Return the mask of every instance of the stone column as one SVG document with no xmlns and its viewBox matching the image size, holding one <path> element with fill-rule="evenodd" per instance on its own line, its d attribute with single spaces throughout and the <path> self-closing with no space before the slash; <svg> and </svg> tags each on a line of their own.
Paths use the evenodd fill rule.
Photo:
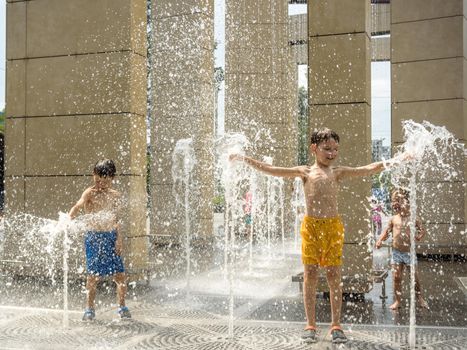
<svg viewBox="0 0 467 350">
<path fill-rule="evenodd" d="M 152 67 L 151 71 L 152 87 L 152 119 L 151 136 L 152 158 L 151 199 L 152 197 L 151 231 L 158 244 L 172 243 L 179 244 L 184 243 L 185 231 L 184 207 L 177 206 L 173 193 L 172 164 L 172 155 L 177 141 L 181 139 L 192 138 L 195 152 L 196 164 L 193 173 L 194 189 L 190 195 L 191 223 L 190 233 L 194 243 L 212 240 L 213 224 L 212 200 L 214 195 L 213 186 L 213 157 L 212 152 L 214 132 L 214 62 L 213 49 L 214 27 L 213 23 L 214 5 L 213 0 L 180 1 L 176 0 L 155 0 L 152 4 Z"/>
<path fill-rule="evenodd" d="M 145 180 L 146 168 L 146 2 L 142 0 L 46 0 L 24 1 L 7 1 L 7 34 L 6 149 L 6 220 L 13 219 L 16 213 L 26 213 L 43 218 L 58 219 L 59 212 L 67 212 L 76 202 L 87 187 L 93 184 L 91 173 L 95 162 L 103 158 L 113 159 L 117 165 L 116 189 L 122 192 L 127 205 L 123 231 L 125 238 L 125 263 L 129 273 L 139 273 L 145 268 L 147 257 L 147 238 L 145 230 L 146 192 Z M 37 252 L 33 243 L 26 251 L 18 245 L 24 233 L 19 226 L 16 231 L 6 231 L 5 259 L 27 262 L 25 267 L 35 267 L 34 273 L 43 275 L 48 267 L 27 259 Z M 84 248 L 81 237 L 72 237 L 75 254 L 70 257 L 73 274 L 83 265 Z"/>
<path fill-rule="evenodd" d="M 400 145 L 403 141 L 401 121 L 409 119 L 419 122 L 426 120 L 436 125 L 443 125 L 461 141 L 465 141 L 465 121 L 467 117 L 467 106 L 466 102 L 467 90 L 467 2 L 460 0 L 445 1 L 441 3 L 435 0 L 416 0 L 412 1 L 395 0 L 391 2 L 391 25 L 392 119 L 392 146 Z M 465 254 L 465 220 L 467 208 L 465 204 L 465 158 L 463 154 L 459 154 L 454 157 L 453 167 L 458 174 L 450 182 L 435 174 L 430 175 L 430 180 L 420 185 L 429 195 L 419 207 L 422 220 L 425 224 L 428 234 L 420 244 L 419 252 L 432 253 Z"/>
<path fill-rule="evenodd" d="M 296 164 L 296 146 L 291 144 L 290 139 L 292 135 L 288 131 L 295 121 L 292 111 L 288 81 L 289 67 L 291 60 L 287 40 L 287 26 L 288 20 L 287 13 L 287 1 L 269 0 L 262 0 L 253 2 L 226 0 L 226 89 L 225 128 L 226 132 L 243 132 L 252 143 L 256 136 L 261 129 L 260 139 L 255 142 L 253 156 L 273 156 L 275 165 L 290 166 Z"/>
<path fill-rule="evenodd" d="M 309 79 L 310 129 L 328 127 L 336 131 L 340 136 L 340 153 L 338 163 L 342 165 L 355 166 L 371 163 L 370 76 L 371 72 L 369 23 L 370 1 L 364 0 L 350 0 L 329 2 L 316 0 L 308 0 L 309 52 Z M 371 269 L 371 260 L 365 244 L 370 230 L 368 223 L 369 215 L 366 210 L 367 201 L 365 197 L 370 196 L 371 178 L 347 181 L 340 186 L 339 209 L 345 225 L 345 236 L 343 276 L 360 276 L 350 283 L 344 282 L 344 291 L 362 293 L 368 291 L 368 274 Z"/>
<path fill-rule="evenodd" d="M 249 155 L 259 159 L 265 156 L 273 157 L 273 164 L 283 166 L 293 166 L 297 164 L 297 133 L 295 109 L 297 104 L 295 100 L 296 92 L 289 89 L 297 89 L 294 65 L 292 61 L 292 53 L 288 45 L 287 25 L 288 21 L 288 2 L 283 0 L 262 0 L 253 2 L 242 0 L 226 0 L 226 70 L 225 79 L 226 83 L 225 128 L 226 132 L 239 132 L 245 134 L 253 146 Z M 286 182 L 286 197 L 285 204 L 289 203 L 291 184 Z M 295 87 L 291 86 L 295 81 Z"/>
</svg>

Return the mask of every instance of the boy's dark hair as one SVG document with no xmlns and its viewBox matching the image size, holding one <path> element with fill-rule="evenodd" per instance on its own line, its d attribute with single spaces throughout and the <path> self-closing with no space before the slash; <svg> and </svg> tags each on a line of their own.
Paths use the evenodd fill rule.
<svg viewBox="0 0 467 350">
<path fill-rule="evenodd" d="M 108 177 L 112 178 L 114 177 L 116 173 L 116 169 L 115 165 L 113 161 L 109 159 L 105 159 L 97 162 L 94 167 L 93 172 L 95 174 L 101 177 Z"/>
<path fill-rule="evenodd" d="M 392 196 L 397 195 L 409 201 L 410 193 L 408 190 L 401 188 L 397 188 L 392 191 Z"/>
<path fill-rule="evenodd" d="M 312 132 L 310 142 L 310 144 L 314 144 L 318 145 L 322 142 L 329 141 L 330 139 L 334 139 L 338 144 L 339 142 L 339 138 L 338 134 L 334 131 L 328 128 L 325 128 L 317 130 L 316 129 Z"/>
</svg>

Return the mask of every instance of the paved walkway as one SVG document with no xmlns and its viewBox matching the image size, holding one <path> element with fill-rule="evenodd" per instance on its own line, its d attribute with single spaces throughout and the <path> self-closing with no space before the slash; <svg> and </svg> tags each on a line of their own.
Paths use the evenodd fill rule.
<svg viewBox="0 0 467 350">
<path fill-rule="evenodd" d="M 186 291 L 187 279 L 170 276 L 151 280 L 149 285 L 130 285 L 127 300 L 134 318 L 123 321 L 117 318 L 115 302 L 115 286 L 110 282 L 104 282 L 97 290 L 97 320 L 85 324 L 81 320 L 85 291 L 82 282 L 69 283 L 69 304 L 68 321 L 64 320 L 62 287 L 60 283 L 53 284 L 49 281 L 33 279 L 13 280 L 8 276 L 0 276 L 0 349 L 201 349 L 205 350 L 224 349 L 253 349 L 257 350 L 306 349 L 407 349 L 409 315 L 407 302 L 398 312 L 389 311 L 388 306 L 392 301 L 392 283 L 390 275 L 386 280 L 389 299 L 380 300 L 381 285 L 377 284 L 362 302 L 348 301 L 343 304 L 342 317 L 343 327 L 350 340 L 346 345 L 333 346 L 327 334 L 330 308 L 329 301 L 322 298 L 317 299 L 317 318 L 320 327 L 319 342 L 313 345 L 300 343 L 300 335 L 305 320 L 302 297 L 297 284 L 291 282 L 291 276 L 301 270 L 299 259 L 291 253 L 281 257 L 257 257 L 252 270 L 236 271 L 233 305 L 235 320 L 231 322 L 229 305 L 230 299 L 228 281 L 221 266 L 203 273 L 196 273 L 190 280 L 190 291 Z M 467 349 L 467 301 L 461 278 L 467 276 L 466 262 L 420 261 L 419 267 L 425 295 L 431 310 L 417 310 L 417 349 Z M 404 298 L 408 297 L 407 280 L 405 281 Z M 380 261 L 388 260 L 383 256 L 379 256 Z"/>
<path fill-rule="evenodd" d="M 11 307 L 0 307 L 0 349 L 188 349 L 201 349 L 205 350 L 226 349 L 244 350 L 300 349 L 407 349 L 408 331 L 407 327 L 362 325 L 354 326 L 344 325 L 349 339 L 348 344 L 336 346 L 331 343 L 327 331 L 329 324 L 320 324 L 319 342 L 312 345 L 302 343 L 299 337 L 303 324 L 292 322 L 250 321 L 242 320 L 234 322 L 233 337 L 229 337 L 229 321 L 225 318 L 215 314 L 178 307 L 130 302 L 130 306 L 133 314 L 133 320 L 120 320 L 113 309 L 100 309 L 94 322 L 81 322 L 81 311 L 69 311 L 68 327 L 63 325 L 63 313 L 55 310 Z M 417 349 L 467 349 L 467 328 L 418 327 L 417 332 Z"/>
</svg>

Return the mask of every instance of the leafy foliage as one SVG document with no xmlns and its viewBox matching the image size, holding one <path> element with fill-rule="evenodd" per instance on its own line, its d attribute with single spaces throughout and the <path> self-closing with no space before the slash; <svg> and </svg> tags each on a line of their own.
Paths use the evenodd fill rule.
<svg viewBox="0 0 467 350">
<path fill-rule="evenodd" d="M 5 121 L 5 107 L 4 109 L 0 111 L 0 133 L 4 133 Z"/>
</svg>

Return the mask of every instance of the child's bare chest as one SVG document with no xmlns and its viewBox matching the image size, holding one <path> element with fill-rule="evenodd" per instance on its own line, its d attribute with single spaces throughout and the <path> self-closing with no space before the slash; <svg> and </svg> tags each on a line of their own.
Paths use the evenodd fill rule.
<svg viewBox="0 0 467 350">
<path fill-rule="evenodd" d="M 322 169 L 312 169 L 308 175 L 304 186 L 307 208 L 307 215 L 314 217 L 334 217 L 338 215 L 337 200 L 338 185 L 334 175 L 332 172 L 323 171 Z"/>
<path fill-rule="evenodd" d="M 311 194 L 322 196 L 329 195 L 335 195 L 338 190 L 338 184 L 333 173 L 328 173 L 320 171 L 311 172 L 308 178 L 308 189 Z"/>
<path fill-rule="evenodd" d="M 399 218 L 396 220 L 394 220 L 393 225 L 394 225 L 393 230 L 393 234 L 395 238 L 398 237 L 405 240 L 410 238 L 410 231 L 409 222 L 408 218 Z"/>
<path fill-rule="evenodd" d="M 93 213 L 101 211 L 113 211 L 115 207 L 115 203 L 116 197 L 109 193 L 99 192 L 95 191 L 97 192 L 91 194 L 86 204 L 86 212 Z"/>
</svg>

